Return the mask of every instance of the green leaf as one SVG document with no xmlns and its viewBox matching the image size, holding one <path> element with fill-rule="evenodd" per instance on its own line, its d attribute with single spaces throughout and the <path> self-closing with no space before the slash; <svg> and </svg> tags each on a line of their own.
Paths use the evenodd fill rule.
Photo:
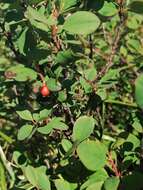
<svg viewBox="0 0 143 190">
<path fill-rule="evenodd" d="M 117 69 L 110 69 L 101 79 L 99 83 L 102 84 L 103 83 L 107 83 L 108 81 L 108 83 L 114 80 L 114 81 L 118 79 L 119 74 L 119 70 Z"/>
<path fill-rule="evenodd" d="M 143 14 L 143 1 L 142 0 L 138 0 L 136 1 L 132 1 L 129 5 L 129 11 L 131 11 L 139 14 Z"/>
<path fill-rule="evenodd" d="M 62 63 L 66 64 L 72 61 L 73 61 L 74 57 L 72 51 L 70 50 L 67 50 L 63 51 L 59 51 L 55 59 L 56 62 L 58 63 Z"/>
<path fill-rule="evenodd" d="M 96 11 L 100 10 L 103 6 L 104 4 L 104 0 L 93 1 L 93 0 L 92 1 L 90 0 L 88 1 L 87 2 L 87 7 L 88 9 L 92 9 L 92 10 Z"/>
<path fill-rule="evenodd" d="M 25 13 L 25 17 L 30 21 L 32 25 L 39 29 L 47 32 L 49 30 L 49 26 L 56 24 L 56 20 L 51 16 L 47 18 L 44 14 L 41 14 L 38 10 L 31 8 L 33 7 L 28 6 L 27 9 L 27 11 Z"/>
<path fill-rule="evenodd" d="M 49 89 L 49 90 L 55 92 L 53 91 L 57 91 L 61 90 L 61 84 L 57 81 L 56 80 L 56 79 L 51 78 L 46 81 L 46 82 Z"/>
<path fill-rule="evenodd" d="M 133 124 L 132 125 L 134 129 L 140 133 L 142 133 L 143 131 L 143 127 L 140 122 L 139 120 L 135 120 Z"/>
<path fill-rule="evenodd" d="M 38 22 L 40 22 L 46 25 L 48 24 L 48 20 L 47 22 L 48 19 L 42 14 L 35 9 L 29 6 L 27 8 L 27 12 L 26 10 L 25 15 L 29 20 L 34 20 Z"/>
<path fill-rule="evenodd" d="M 55 181 L 55 185 L 57 190 L 75 190 L 77 186 L 77 184 L 74 184 L 70 183 L 67 181 L 63 179 L 56 179 Z"/>
<path fill-rule="evenodd" d="M 74 7 L 75 7 L 75 6 L 77 2 L 77 0 L 61 0 L 60 3 L 60 9 L 61 13 L 64 13 Z"/>
<path fill-rule="evenodd" d="M 85 70 L 84 73 L 86 79 L 92 81 L 96 78 L 97 71 L 96 70 L 93 66 L 92 68 Z"/>
<path fill-rule="evenodd" d="M 40 120 L 40 115 L 38 113 L 34 113 L 33 115 L 33 119 L 37 122 L 41 121 Z"/>
<path fill-rule="evenodd" d="M 53 129 L 53 126 L 48 124 L 42 127 L 40 127 L 36 130 L 40 133 L 43 134 L 46 134 L 44 135 L 51 133 Z"/>
<path fill-rule="evenodd" d="M 66 130 L 68 129 L 68 127 L 64 122 L 63 124 L 62 118 L 58 117 L 54 117 L 56 118 L 52 118 L 52 119 L 47 125 L 43 127 L 40 127 L 36 130 L 39 132 L 43 134 L 49 134 L 53 129 Z"/>
<path fill-rule="evenodd" d="M 93 33 L 99 26 L 100 25 L 100 21 L 98 17 L 92 13 L 91 12 L 83 11 L 79 11 L 73 14 L 69 17 L 68 18 L 65 22 L 63 28 L 65 30 L 69 33 L 74 34 L 85 35 Z"/>
<path fill-rule="evenodd" d="M 24 66 L 19 64 L 20 65 L 14 66 L 12 67 L 7 70 L 8 71 L 12 72 L 14 75 L 13 79 L 14 78 L 16 81 L 20 81 L 35 80 L 37 77 L 37 73 L 33 70 Z"/>
<path fill-rule="evenodd" d="M 18 134 L 18 140 L 23 140 L 30 136 L 31 132 L 32 134 L 33 126 L 31 125 L 27 125 L 29 124 L 23 126 L 19 129 Z"/>
<path fill-rule="evenodd" d="M 129 142 L 132 146 L 132 150 L 134 150 L 139 147 L 140 147 L 140 142 L 139 138 L 138 138 L 134 135 L 130 133 L 129 135 L 128 133 L 128 136 L 125 142 L 125 144 Z"/>
<path fill-rule="evenodd" d="M 98 170 L 104 167 L 106 163 L 106 156 L 107 150 L 105 146 L 101 143 L 98 141 L 97 141 L 88 140 L 84 141 L 80 144 L 79 145 L 77 149 L 77 152 L 79 157 L 81 161 L 89 170 L 94 171 Z"/>
<path fill-rule="evenodd" d="M 24 48 L 25 46 L 26 36 L 28 29 L 28 27 L 26 27 L 22 32 L 19 37 L 16 43 L 17 43 L 19 50 L 20 53 L 24 55 L 25 55 Z"/>
<path fill-rule="evenodd" d="M 16 112 L 21 118 L 25 120 L 32 121 L 33 119 L 31 112 L 29 110 L 25 110 L 23 111 L 16 111 Z"/>
<path fill-rule="evenodd" d="M 50 185 L 49 178 L 46 174 L 46 168 L 45 166 L 41 166 L 37 168 L 35 168 L 29 165 L 30 166 L 28 166 L 24 169 L 24 173 L 27 179 L 31 184 L 39 189 L 40 188 L 42 190 L 49 190 L 51 189 Z"/>
<path fill-rule="evenodd" d="M 74 125 L 72 137 L 74 141 L 82 141 L 90 136 L 94 129 L 95 121 L 92 117 L 85 116 L 81 116 L 83 117 L 78 118 L 75 123 Z"/>
<path fill-rule="evenodd" d="M 103 5 L 102 9 L 99 10 L 99 13 L 104 16 L 113 16 L 118 13 L 118 10 L 113 2 L 109 2 L 105 1 L 104 3 L 104 7 Z"/>
<path fill-rule="evenodd" d="M 130 51 L 134 53 L 138 53 L 143 54 L 142 51 L 142 46 L 139 40 L 134 39 L 130 39 L 130 37 L 127 42 L 127 45 Z"/>
<path fill-rule="evenodd" d="M 107 179 L 104 184 L 104 189 L 107 190 L 117 190 L 120 182 L 119 178 L 115 177 L 111 177 Z"/>
<path fill-rule="evenodd" d="M 72 148 L 72 144 L 69 140 L 65 139 L 62 139 L 62 140 L 61 144 L 65 152 L 67 152 Z"/>
<path fill-rule="evenodd" d="M 42 190 L 50 190 L 51 189 L 50 184 L 49 177 L 45 175 L 46 174 L 38 171 L 37 172 L 37 179 L 38 187 Z"/>
<path fill-rule="evenodd" d="M 86 188 L 88 189 L 85 190 L 96 190 L 94 189 L 98 190 L 102 190 L 102 186 L 104 182 L 102 181 L 98 182 L 97 182 L 93 184 Z"/>
<path fill-rule="evenodd" d="M 17 81 L 21 81 L 34 80 L 37 78 L 37 73 L 33 70 L 29 68 L 24 67 L 24 68 L 19 69 L 19 70 L 16 74 L 15 80 Z"/>
<path fill-rule="evenodd" d="M 93 185 L 94 184 L 98 182 L 102 182 L 103 185 L 103 181 L 105 181 L 108 177 L 108 176 L 107 172 L 103 169 L 101 170 L 100 170 L 93 174 L 89 176 L 89 179 L 85 182 L 83 183 L 80 190 L 82 190 Z"/>
<path fill-rule="evenodd" d="M 40 120 L 42 120 L 47 119 L 50 114 L 51 114 L 51 110 L 45 109 L 44 109 L 40 111 Z"/>
<path fill-rule="evenodd" d="M 0 137 L 6 141 L 11 144 L 11 142 L 12 144 L 14 140 L 12 138 L 1 131 L 0 132 Z"/>
<path fill-rule="evenodd" d="M 91 86 L 84 78 L 80 77 L 80 83 L 85 92 L 85 93 L 89 93 L 93 91 L 92 90 Z"/>
<path fill-rule="evenodd" d="M 61 103 L 62 102 L 66 101 L 67 97 L 67 95 L 66 91 L 62 90 L 64 91 L 60 91 L 58 94 L 58 99 Z"/>
<path fill-rule="evenodd" d="M 53 129 L 66 130 L 68 129 L 68 126 L 64 123 L 63 122 L 63 118 L 59 117 L 57 117 L 53 118 L 50 122 L 50 123 L 53 127 Z"/>
<path fill-rule="evenodd" d="M 7 186 L 6 177 L 5 169 L 2 163 L 1 164 L 1 159 L 0 162 L 0 190 L 7 190 Z"/>
<path fill-rule="evenodd" d="M 36 176 L 35 168 L 29 165 L 30 166 L 28 166 L 24 169 L 24 173 L 27 179 L 32 185 L 37 186 L 37 174 Z"/>
<path fill-rule="evenodd" d="M 143 74 L 142 74 L 140 75 L 139 75 L 135 82 L 135 96 L 136 102 L 141 109 L 143 109 L 143 97 L 142 99 L 143 93 Z"/>
<path fill-rule="evenodd" d="M 133 14 L 135 15 L 132 15 L 132 17 L 129 17 L 127 21 L 127 24 L 128 28 L 135 30 L 137 30 L 140 26 L 140 25 L 142 22 L 142 15 L 137 14 Z"/>
<path fill-rule="evenodd" d="M 62 130 L 67 130 L 68 128 L 68 127 L 65 123 L 61 122 L 57 123 L 53 128 L 55 129 Z"/>
</svg>

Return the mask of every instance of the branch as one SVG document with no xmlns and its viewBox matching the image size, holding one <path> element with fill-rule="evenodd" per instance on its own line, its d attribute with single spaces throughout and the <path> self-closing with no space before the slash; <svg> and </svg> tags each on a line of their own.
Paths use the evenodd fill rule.
<svg viewBox="0 0 143 190">
<path fill-rule="evenodd" d="M 113 171 L 115 174 L 115 176 L 120 177 L 121 177 L 121 173 L 118 169 L 115 162 L 112 158 L 111 152 L 109 152 L 108 157 L 108 161 L 110 165 L 111 166 Z"/>
<path fill-rule="evenodd" d="M 51 35 L 56 49 L 55 50 L 57 53 L 61 48 L 61 42 L 57 34 L 58 33 L 58 29 L 57 24 L 56 26 L 55 24 L 51 26 Z M 52 11 L 52 15 L 55 20 L 57 20 L 59 16 L 58 8 L 57 10 L 55 6 L 54 7 Z"/>
<path fill-rule="evenodd" d="M 107 63 L 105 66 L 106 67 L 103 67 L 96 77 L 97 78 L 93 81 L 96 82 L 106 74 L 104 73 L 107 73 L 109 69 L 113 66 L 114 62 L 113 61 L 116 53 L 117 47 L 118 49 L 118 44 L 120 40 L 121 37 L 124 24 L 124 18 L 122 18 L 121 20 L 120 18 L 120 23 L 117 27 L 115 32 L 116 34 L 116 35 L 112 44 L 111 51 L 111 52 L 108 58 Z"/>
</svg>

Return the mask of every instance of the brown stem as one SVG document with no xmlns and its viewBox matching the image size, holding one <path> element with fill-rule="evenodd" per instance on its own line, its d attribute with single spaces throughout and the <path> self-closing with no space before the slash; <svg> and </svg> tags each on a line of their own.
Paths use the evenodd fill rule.
<svg viewBox="0 0 143 190">
<path fill-rule="evenodd" d="M 58 52 L 61 48 L 61 43 L 59 37 L 57 35 L 58 29 L 57 25 L 52 25 L 51 28 L 51 33 L 54 44 L 56 48 L 56 52 Z M 56 7 L 55 8 L 55 4 L 52 12 L 53 19 L 54 18 L 56 21 L 58 19 L 59 13 Z"/>
<path fill-rule="evenodd" d="M 124 24 L 124 21 L 122 20 L 120 20 L 120 23 L 117 27 L 115 33 L 116 31 L 116 35 L 112 44 L 111 51 L 111 52 L 108 58 L 107 63 L 105 66 L 106 67 L 103 67 L 96 77 L 95 81 L 93 82 L 97 82 L 97 80 L 98 80 L 104 76 L 113 65 L 114 63 L 113 61 L 116 53 L 117 47 L 118 49 L 118 44 L 121 37 L 122 32 Z"/>
<path fill-rule="evenodd" d="M 121 172 L 119 171 L 115 162 L 112 158 L 111 152 L 109 152 L 108 157 L 108 161 L 111 166 L 113 171 L 115 174 L 115 176 L 120 177 L 121 177 Z"/>
<path fill-rule="evenodd" d="M 89 49 L 90 47 L 90 51 L 89 58 L 92 59 L 93 57 L 93 46 L 92 37 L 90 33 L 89 38 L 89 47 L 90 45 Z"/>
<path fill-rule="evenodd" d="M 43 84 L 45 84 L 45 80 L 43 75 L 40 73 L 38 73 L 39 76 Z"/>
</svg>

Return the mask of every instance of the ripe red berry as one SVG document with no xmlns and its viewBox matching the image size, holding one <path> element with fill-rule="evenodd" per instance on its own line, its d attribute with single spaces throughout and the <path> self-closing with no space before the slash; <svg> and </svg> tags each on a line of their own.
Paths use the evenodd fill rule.
<svg viewBox="0 0 143 190">
<path fill-rule="evenodd" d="M 40 90 L 41 95 L 44 97 L 49 96 L 50 92 L 46 84 L 43 84 L 43 85 Z"/>
</svg>

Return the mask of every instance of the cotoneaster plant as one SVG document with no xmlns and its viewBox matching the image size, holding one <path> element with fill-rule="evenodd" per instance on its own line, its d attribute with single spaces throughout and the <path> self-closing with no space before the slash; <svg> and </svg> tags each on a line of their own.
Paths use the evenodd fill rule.
<svg viewBox="0 0 143 190">
<path fill-rule="evenodd" d="M 1 0 L 0 5 L 0 190 L 143 190 L 142 178 L 143 160 L 142 136 L 143 132 L 143 76 L 142 72 L 143 66 L 143 0 L 137 0 L 24 0 Z"/>
</svg>

